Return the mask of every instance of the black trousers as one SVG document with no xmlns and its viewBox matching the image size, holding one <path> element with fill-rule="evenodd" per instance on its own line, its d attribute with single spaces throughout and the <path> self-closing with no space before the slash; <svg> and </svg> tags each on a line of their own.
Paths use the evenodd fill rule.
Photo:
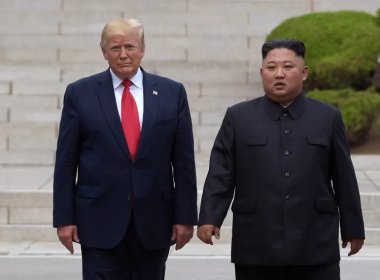
<svg viewBox="0 0 380 280">
<path fill-rule="evenodd" d="M 340 280 L 340 270 L 339 263 L 335 263 L 331 264 L 322 265 L 302 266 L 250 266 L 235 264 L 235 272 L 236 280 Z"/>
<path fill-rule="evenodd" d="M 101 249 L 82 246 L 82 267 L 84 280 L 163 280 L 165 276 L 165 265 L 169 252 L 169 248 L 161 250 L 152 250 L 145 248 L 139 239 L 136 230 L 133 220 L 131 220 L 128 230 L 122 241 L 117 247 L 110 249 Z"/>
</svg>

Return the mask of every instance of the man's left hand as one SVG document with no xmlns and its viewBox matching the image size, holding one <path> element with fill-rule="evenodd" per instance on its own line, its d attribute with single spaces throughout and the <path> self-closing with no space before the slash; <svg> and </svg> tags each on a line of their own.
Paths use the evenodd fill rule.
<svg viewBox="0 0 380 280">
<path fill-rule="evenodd" d="M 174 241 L 175 239 L 176 243 L 175 249 L 178 250 L 182 248 L 190 241 L 193 236 L 193 232 L 194 230 L 193 225 L 189 225 L 175 224 L 177 225 L 173 225 L 172 235 L 171 240 Z"/>
<path fill-rule="evenodd" d="M 345 240 L 344 241 L 343 239 L 342 248 L 346 248 L 348 243 L 350 243 L 350 252 L 348 253 L 348 257 L 349 256 L 356 254 L 362 247 L 364 243 L 364 240 L 361 238 L 349 238 Z"/>
</svg>

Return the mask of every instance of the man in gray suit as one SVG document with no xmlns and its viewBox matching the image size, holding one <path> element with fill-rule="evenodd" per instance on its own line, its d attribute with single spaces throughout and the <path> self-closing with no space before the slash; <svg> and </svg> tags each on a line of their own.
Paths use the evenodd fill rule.
<svg viewBox="0 0 380 280">
<path fill-rule="evenodd" d="M 302 85 L 308 74 L 308 68 L 304 63 L 305 47 L 303 42 L 295 40 L 276 40 L 265 43 L 262 48 L 263 59 L 261 73 L 265 96 L 230 107 L 227 111 L 211 153 L 210 166 L 204 188 L 201 204 L 198 232 L 198 237 L 207 244 L 213 244 L 212 235 L 219 239 L 221 226 L 232 201 L 233 222 L 232 237 L 232 261 L 235 265 L 236 279 L 241 280 L 312 280 L 340 280 L 339 223 L 341 230 L 342 246 L 346 247 L 350 242 L 349 256 L 358 253 L 364 242 L 364 228 L 358 187 L 345 134 L 345 128 L 338 109 L 306 97 L 302 91 Z"/>
</svg>

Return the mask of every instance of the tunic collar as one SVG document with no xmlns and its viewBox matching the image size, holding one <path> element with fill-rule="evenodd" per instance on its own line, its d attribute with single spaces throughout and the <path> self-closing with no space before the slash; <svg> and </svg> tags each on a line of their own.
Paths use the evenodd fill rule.
<svg viewBox="0 0 380 280">
<path fill-rule="evenodd" d="M 304 93 L 302 93 L 298 96 L 285 108 L 280 104 L 275 102 L 271 100 L 266 96 L 264 98 L 264 103 L 265 109 L 269 115 L 273 120 L 279 120 L 280 116 L 284 113 L 288 113 L 289 117 L 295 120 L 299 118 L 303 114 L 305 107 L 305 100 Z"/>
</svg>

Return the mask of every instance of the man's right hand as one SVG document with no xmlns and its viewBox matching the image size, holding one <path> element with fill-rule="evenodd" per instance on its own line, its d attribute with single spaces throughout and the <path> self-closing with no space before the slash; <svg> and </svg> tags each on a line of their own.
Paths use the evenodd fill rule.
<svg viewBox="0 0 380 280">
<path fill-rule="evenodd" d="M 213 235 L 215 235 L 215 237 L 218 241 L 220 238 L 220 228 L 213 225 L 207 224 L 206 224 L 198 227 L 197 231 L 197 235 L 200 240 L 207 244 L 213 245 L 212 236 Z"/>
<path fill-rule="evenodd" d="M 61 243 L 69 250 L 72 255 L 74 253 L 73 242 L 74 241 L 79 243 L 79 240 L 77 226 L 73 225 L 68 225 L 66 226 L 61 226 L 57 228 L 57 234 Z"/>
</svg>

